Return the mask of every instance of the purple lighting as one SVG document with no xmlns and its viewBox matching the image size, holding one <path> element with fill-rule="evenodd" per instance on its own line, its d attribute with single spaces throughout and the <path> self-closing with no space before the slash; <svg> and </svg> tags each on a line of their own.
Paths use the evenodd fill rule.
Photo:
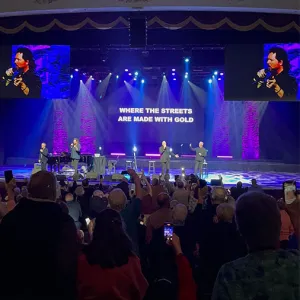
<svg viewBox="0 0 300 300">
<path fill-rule="evenodd" d="M 242 159 L 259 159 L 259 103 L 252 101 L 245 102 L 244 122 L 242 138 Z"/>
<path fill-rule="evenodd" d="M 126 156 L 126 154 L 124 153 L 112 153 L 109 155 L 114 156 Z"/>
<path fill-rule="evenodd" d="M 148 157 L 160 157 L 160 154 L 155 153 L 157 154 L 150 154 L 146 153 L 145 156 Z"/>
<path fill-rule="evenodd" d="M 58 100 L 54 102 L 53 121 L 53 152 L 56 153 L 68 152 L 68 139 L 66 121 L 65 123 L 66 117 L 65 113 L 66 111 L 62 105 L 61 99 Z"/>
</svg>

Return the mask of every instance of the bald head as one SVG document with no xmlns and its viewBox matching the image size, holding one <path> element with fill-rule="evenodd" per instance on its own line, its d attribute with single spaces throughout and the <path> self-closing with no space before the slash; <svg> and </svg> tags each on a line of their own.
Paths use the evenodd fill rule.
<svg viewBox="0 0 300 300">
<path fill-rule="evenodd" d="M 43 142 L 41 145 L 42 150 L 43 149 L 46 148 L 46 143 Z"/>
<path fill-rule="evenodd" d="M 204 144 L 201 140 L 199 143 L 199 147 L 202 148 Z"/>
<path fill-rule="evenodd" d="M 35 198 L 49 200 L 55 201 L 56 199 L 56 178 L 53 173 L 51 173 L 47 171 L 40 171 L 32 175 L 28 185 L 28 190 L 30 197 Z"/>
<path fill-rule="evenodd" d="M 73 194 L 69 193 L 67 193 L 65 197 L 65 199 L 68 203 L 69 202 L 74 200 Z"/>
<path fill-rule="evenodd" d="M 173 209 L 172 214 L 173 222 L 174 224 L 179 223 L 184 223 L 186 219 L 188 212 L 187 207 L 183 204 L 178 203 Z"/>
<path fill-rule="evenodd" d="M 226 190 L 222 187 L 214 187 L 212 191 L 212 199 L 214 204 L 218 204 L 222 203 L 226 201 L 226 197 L 227 195 Z"/>
<path fill-rule="evenodd" d="M 108 200 L 110 208 L 120 212 L 121 211 L 125 208 L 127 200 L 125 193 L 120 189 L 118 187 L 110 192 Z"/>
<path fill-rule="evenodd" d="M 279 238 L 281 226 L 281 221 L 280 212 L 278 208 L 276 200 L 272 197 L 266 194 L 257 192 L 249 192 L 240 196 L 236 204 L 236 211 L 235 216 L 238 228 L 240 232 L 246 241 L 250 250 L 272 248 L 276 248 L 279 242 Z"/>
</svg>

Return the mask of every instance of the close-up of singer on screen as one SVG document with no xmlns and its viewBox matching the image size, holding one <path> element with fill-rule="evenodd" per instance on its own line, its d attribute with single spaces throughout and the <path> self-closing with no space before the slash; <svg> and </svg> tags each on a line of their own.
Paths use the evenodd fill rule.
<svg viewBox="0 0 300 300">
<path fill-rule="evenodd" d="M 272 97 L 277 96 L 277 99 L 291 99 L 296 98 L 297 94 L 297 83 L 295 78 L 290 75 L 290 64 L 287 52 L 282 48 L 278 47 L 274 47 L 269 49 L 266 63 L 267 63 L 267 68 L 264 68 L 258 71 L 256 75 L 253 79 L 253 82 L 257 89 L 259 89 L 262 94 L 263 95 Z"/>
<path fill-rule="evenodd" d="M 40 77 L 35 73 L 36 63 L 32 51 L 25 47 L 16 50 L 16 52 L 14 55 L 14 66 L 7 69 L 5 73 L 1 76 L 0 85 L 0 89 L 2 96 L 4 95 L 10 98 L 41 98 L 42 84 Z"/>
</svg>

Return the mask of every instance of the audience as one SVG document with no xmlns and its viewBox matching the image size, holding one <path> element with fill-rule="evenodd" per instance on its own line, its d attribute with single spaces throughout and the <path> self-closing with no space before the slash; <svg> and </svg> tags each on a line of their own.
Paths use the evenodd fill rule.
<svg viewBox="0 0 300 300">
<path fill-rule="evenodd" d="M 151 180 L 142 174 L 140 178 L 134 170 L 128 170 L 131 180 L 124 179 L 115 186 L 104 185 L 103 178 L 97 185 L 91 185 L 87 179 L 69 186 L 67 182 L 61 181 L 57 183 L 53 174 L 43 171 L 34 174 L 28 183 L 22 186 L 13 180 L 6 185 L 5 200 L 0 199 L 0 254 L 2 258 L 0 278 L 2 284 L 1 299 L 50 299 L 129 299 L 161 300 L 210 299 L 297 299 L 299 295 L 299 251 L 289 249 L 299 247 L 300 229 L 300 199 L 294 191 L 285 203 L 282 199 L 278 202 L 266 194 L 253 178 L 249 193 L 240 181 L 230 191 L 221 186 L 209 187 L 205 181 L 192 175 L 172 183 L 169 177 Z M 174 236 L 166 238 L 164 229 L 165 223 L 170 223 Z"/>
<path fill-rule="evenodd" d="M 189 202 L 189 195 L 190 195 L 189 191 L 184 188 L 184 184 L 183 181 L 179 180 L 177 182 L 177 188 L 173 194 L 173 200 L 177 200 L 180 203 L 185 204 L 183 205 L 188 206 Z"/>
<path fill-rule="evenodd" d="M 65 195 L 66 207 L 67 205 L 69 215 L 71 216 L 75 223 L 76 228 L 79 229 L 81 228 L 80 217 L 81 219 L 82 215 L 80 204 L 75 200 L 74 199 L 73 194 L 69 193 Z"/>
<path fill-rule="evenodd" d="M 78 299 L 115 299 L 142 300 L 146 293 L 148 284 L 142 273 L 140 263 L 138 257 L 134 254 L 132 245 L 130 240 L 124 231 L 120 214 L 116 211 L 111 209 L 106 209 L 97 216 L 93 235 L 93 239 L 90 244 L 83 249 L 83 253 L 79 256 L 78 265 Z"/>
<path fill-rule="evenodd" d="M 288 251 L 279 249 L 279 241 L 281 225 L 280 213 L 275 199 L 268 195 L 257 192 L 248 192 L 240 197 L 237 202 L 235 215 L 238 228 L 240 232 L 247 244 L 249 254 L 247 256 L 226 264 L 222 266 L 216 280 L 213 292 L 213 299 L 275 299 L 299 299 L 300 295 L 299 282 L 300 255 L 298 250 Z"/>
<path fill-rule="evenodd" d="M 72 219 L 67 214 L 63 213 L 59 205 L 55 203 L 56 197 L 56 179 L 53 174 L 45 171 L 41 171 L 32 175 L 28 186 L 29 198 L 22 198 L 18 205 L 3 218 L 0 228 L 0 239 L 1 243 L 0 252 L 2 259 L 0 276 L 1 288 L 1 299 L 74 299 L 76 292 L 76 268 L 77 246 L 76 228 Z"/>
</svg>

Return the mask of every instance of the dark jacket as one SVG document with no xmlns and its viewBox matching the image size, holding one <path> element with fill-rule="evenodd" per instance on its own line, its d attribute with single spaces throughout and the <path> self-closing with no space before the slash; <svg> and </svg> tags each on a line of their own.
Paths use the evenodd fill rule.
<svg viewBox="0 0 300 300">
<path fill-rule="evenodd" d="M 160 161 L 162 162 L 166 162 L 170 161 L 170 156 L 175 156 L 173 152 L 171 151 L 169 147 L 164 148 L 162 145 L 159 149 L 159 152 L 161 156 L 160 157 Z"/>
<path fill-rule="evenodd" d="M 204 161 L 204 157 L 206 157 L 207 153 L 207 148 L 206 150 L 203 146 L 202 148 L 198 147 L 194 148 L 190 147 L 191 150 L 196 152 L 195 160 L 198 161 L 202 162 Z"/>
<path fill-rule="evenodd" d="M 41 151 L 39 155 L 39 160 L 43 163 L 47 163 L 48 159 L 48 149 L 46 148 L 44 148 L 42 153 Z"/>
<path fill-rule="evenodd" d="M 0 279 L 1 285 L 1 300 L 12 299 L 16 299 L 20 300 L 27 299 L 47 299 L 74 299 L 76 295 L 77 238 L 75 225 L 72 219 L 65 213 L 57 203 L 48 201 L 34 201 L 23 198 L 17 206 L 9 213 L 4 217 L 0 225 L 0 237 L 1 245 L 0 249 L 1 265 Z"/>
<path fill-rule="evenodd" d="M 75 147 L 76 146 L 71 147 L 71 158 L 76 160 L 80 160 L 80 152 L 81 148 L 80 144 L 75 145 L 77 146 L 77 151 Z"/>
</svg>

